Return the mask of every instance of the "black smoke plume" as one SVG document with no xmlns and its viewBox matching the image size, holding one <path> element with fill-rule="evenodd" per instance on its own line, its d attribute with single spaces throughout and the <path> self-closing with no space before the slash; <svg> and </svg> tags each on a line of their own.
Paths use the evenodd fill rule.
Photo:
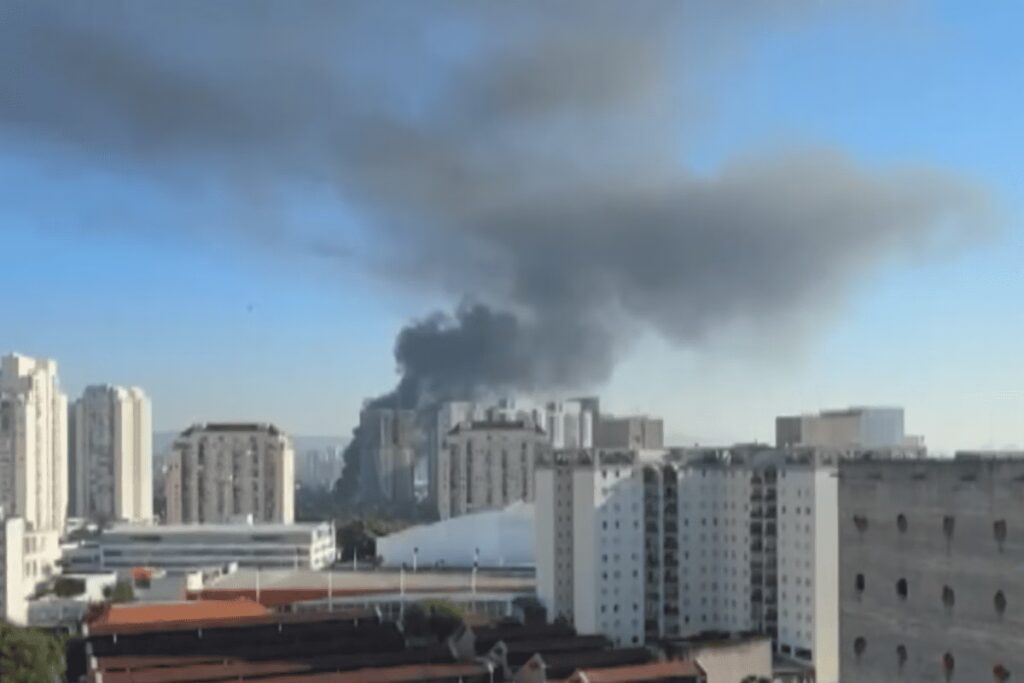
<svg viewBox="0 0 1024 683">
<path fill-rule="evenodd" d="M 0 146 L 22 153 L 58 154 L 181 188 L 217 193 L 242 206 L 274 206 L 286 192 L 309 187 L 332 198 L 349 219 L 333 229 L 259 218 L 225 228 L 303 260 L 312 257 L 381 274 L 389 283 L 462 301 L 453 313 L 436 313 L 406 326 L 395 341 L 399 386 L 376 403 L 405 406 L 492 389 L 536 391 L 601 384 L 634 338 L 650 330 L 679 345 L 699 345 L 724 328 L 765 329 L 825 318 L 852 285 L 873 273 L 895 253 L 919 254 L 937 240 L 960 239 L 991 223 L 986 193 L 961 176 L 922 166 L 872 168 L 827 145 L 746 153 L 698 174 L 688 162 L 697 141 L 714 127 L 715 102 L 701 85 L 709 75 L 743 67 L 743 48 L 755 34 L 805 20 L 821 3 L 735 2 L 384 2 L 178 2 L 7 3 L 0 26 Z"/>
</svg>

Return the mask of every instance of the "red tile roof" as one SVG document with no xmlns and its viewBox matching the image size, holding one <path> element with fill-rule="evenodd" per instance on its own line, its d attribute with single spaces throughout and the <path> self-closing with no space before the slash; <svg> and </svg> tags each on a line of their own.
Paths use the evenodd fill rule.
<svg viewBox="0 0 1024 683">
<path fill-rule="evenodd" d="M 268 610 L 259 604 L 247 599 L 237 600 L 205 600 L 168 603 L 147 603 L 110 605 L 88 621 L 91 633 L 119 627 L 148 624 L 160 624 L 170 622 L 188 622 L 202 620 L 263 616 L 268 614 Z"/>
<path fill-rule="evenodd" d="M 683 676 L 699 676 L 703 674 L 695 662 L 685 660 L 673 660 L 671 661 L 598 669 L 578 670 L 568 679 L 566 683 L 628 683 L 636 681 L 650 681 Z"/>
<path fill-rule="evenodd" d="M 310 674 L 302 674 L 261 679 L 261 683 L 412 683 L 422 681 L 433 681 L 446 680 L 462 676 L 475 676 L 486 675 L 488 671 L 485 665 L 478 663 L 453 663 L 451 664 L 422 664 L 380 668 L 371 668 L 345 672 Z"/>
</svg>

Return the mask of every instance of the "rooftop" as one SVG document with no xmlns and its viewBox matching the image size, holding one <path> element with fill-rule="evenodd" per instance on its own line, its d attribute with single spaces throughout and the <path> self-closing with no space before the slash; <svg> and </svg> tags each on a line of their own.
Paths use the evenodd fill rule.
<svg viewBox="0 0 1024 683">
<path fill-rule="evenodd" d="M 264 616 L 268 614 L 267 609 L 252 600 L 241 599 L 232 601 L 192 601 L 165 603 L 117 604 L 107 606 L 88 620 L 91 629 L 105 630 L 134 625 L 181 622 L 190 622 L 207 619 L 230 619 L 244 617 Z"/>
<path fill-rule="evenodd" d="M 132 534 L 158 536 L 218 534 L 249 535 L 294 533 L 301 532 L 309 532 L 329 526 L 330 522 L 281 524 L 269 523 L 243 523 L 156 525 L 132 524 L 128 523 L 120 524 L 115 524 L 108 529 L 103 531 L 102 535 L 123 534 Z"/>
<path fill-rule="evenodd" d="M 256 432 L 265 432 L 274 437 L 282 433 L 274 424 L 254 422 L 253 423 L 231 422 L 225 422 L 223 423 L 196 423 L 190 426 L 181 433 L 181 436 L 190 436 L 194 433 L 201 431 L 216 433 L 233 433 Z"/>
</svg>

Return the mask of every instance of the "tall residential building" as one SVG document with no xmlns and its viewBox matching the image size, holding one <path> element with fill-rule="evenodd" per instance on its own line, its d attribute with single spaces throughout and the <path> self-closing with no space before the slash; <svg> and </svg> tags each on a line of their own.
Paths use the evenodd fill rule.
<svg viewBox="0 0 1024 683">
<path fill-rule="evenodd" d="M 542 426 L 548 436 L 551 446 L 556 449 L 592 448 L 594 444 L 594 413 L 585 407 L 584 401 L 579 400 L 550 401 L 544 406 Z"/>
<path fill-rule="evenodd" d="M 536 513 L 538 593 L 552 615 L 568 617 L 581 632 L 605 632 L 621 644 L 665 638 L 691 637 L 710 632 L 756 631 L 773 637 L 778 655 L 814 669 L 819 683 L 838 682 L 837 487 L 832 458 L 816 452 L 786 452 L 756 446 L 678 451 L 659 459 L 640 458 L 637 452 L 599 450 L 560 453 L 538 466 Z"/>
<path fill-rule="evenodd" d="M 31 358 L 11 353 L 0 360 L 0 506 L 8 516 L 24 518 L 28 530 L 42 531 L 63 529 L 67 514 L 68 483 L 67 434 L 67 399 L 60 389 L 56 361 Z"/>
<path fill-rule="evenodd" d="M 546 454 L 550 449 L 545 432 L 528 420 L 474 420 L 461 423 L 450 431 L 445 442 L 445 456 L 440 463 L 438 496 L 439 514 L 442 519 L 502 507 L 519 500 L 532 501 L 534 497 L 534 468 L 537 458 Z"/>
<path fill-rule="evenodd" d="M 415 503 L 415 466 L 416 412 L 412 410 L 383 408 L 367 408 L 361 412 L 359 429 L 360 451 L 360 495 L 368 500 L 387 501 L 403 504 Z"/>
<path fill-rule="evenodd" d="M 897 407 L 852 407 L 847 409 L 822 411 L 817 414 L 782 416 L 776 418 L 776 446 L 780 448 L 795 447 L 810 447 L 852 451 L 881 450 L 918 458 L 925 454 L 923 439 L 904 434 L 904 409 Z"/>
<path fill-rule="evenodd" d="M 331 446 L 320 449 L 309 449 L 302 455 L 296 468 L 298 480 L 303 487 L 331 490 L 341 475 L 344 467 L 343 448 L 339 446 Z"/>
<path fill-rule="evenodd" d="M 474 403 L 463 401 L 452 401 L 442 403 L 433 408 L 428 420 L 426 445 L 427 456 L 428 499 L 437 510 L 440 518 L 450 516 L 442 510 L 447 510 L 449 502 L 446 497 L 442 504 L 440 490 L 447 490 L 447 484 L 441 482 L 441 471 L 448 472 L 450 468 L 447 459 L 448 452 L 445 446 L 445 440 L 449 432 L 459 424 L 473 418 L 477 409 Z"/>
<path fill-rule="evenodd" d="M 841 617 L 840 632 L 843 683 L 1012 682 L 1024 674 L 1024 572 L 1024 454 L 958 454 L 955 459 L 879 459 L 842 462 L 839 488 Z"/>
<path fill-rule="evenodd" d="M 151 404 L 141 389 L 103 385 L 86 387 L 82 397 L 72 404 L 70 412 L 69 443 L 72 501 L 70 508 L 74 515 L 100 520 L 147 521 L 153 517 Z"/>
<path fill-rule="evenodd" d="M 594 442 L 599 403 L 598 398 L 580 398 L 547 401 L 542 403 L 506 397 L 489 404 L 461 401 L 444 402 L 433 408 L 427 422 L 426 450 L 428 481 L 428 497 L 436 507 L 441 518 L 449 516 L 449 503 L 441 494 L 442 489 L 447 490 L 449 485 L 442 481 L 442 473 L 451 472 L 445 441 L 449 432 L 460 424 L 472 420 L 498 422 L 528 422 L 543 431 L 551 448 L 590 448 Z"/>
<path fill-rule="evenodd" d="M 165 490 L 167 510 L 166 524 L 219 523 L 231 522 L 250 515 L 258 523 L 291 523 L 294 519 L 294 452 L 289 438 L 275 426 L 263 423 L 207 423 L 190 426 L 175 440 L 166 462 Z"/>
<path fill-rule="evenodd" d="M 662 419 L 645 416 L 636 416 L 616 417 L 608 415 L 600 417 L 595 431 L 594 444 L 595 448 L 626 450 L 655 450 L 664 448 L 664 424 Z"/>
</svg>

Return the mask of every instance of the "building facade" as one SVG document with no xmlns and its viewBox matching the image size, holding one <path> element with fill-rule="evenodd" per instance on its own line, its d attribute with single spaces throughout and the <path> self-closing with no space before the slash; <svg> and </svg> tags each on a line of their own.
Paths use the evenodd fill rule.
<svg viewBox="0 0 1024 683">
<path fill-rule="evenodd" d="M 905 433 L 903 409 L 898 407 L 851 407 L 846 409 L 822 411 L 817 414 L 782 416 L 776 418 L 776 444 L 777 448 L 810 447 L 836 450 L 867 451 L 884 451 L 891 455 L 900 455 L 904 457 L 923 457 L 926 453 L 922 437 L 909 436 Z"/>
<path fill-rule="evenodd" d="M 67 474 L 67 399 L 60 389 L 56 361 L 37 359 L 11 353 L 0 360 L 0 506 L 7 516 L 24 518 L 27 530 L 43 531 L 63 529 L 67 514 L 68 485 Z"/>
<path fill-rule="evenodd" d="M 664 424 L 662 419 L 645 416 L 638 416 L 616 417 L 609 415 L 600 417 L 594 439 L 594 446 L 598 448 L 628 450 L 655 450 L 664 448 Z"/>
<path fill-rule="evenodd" d="M 73 403 L 70 410 L 69 431 L 70 440 L 69 461 L 71 476 L 71 511 L 75 516 L 100 520 L 147 521 L 153 518 L 152 457 L 152 418 L 150 401 L 141 389 L 103 385 L 86 387 L 82 397 Z"/>
<path fill-rule="evenodd" d="M 29 598 L 39 586 L 50 580 L 57 572 L 56 568 L 61 556 L 58 530 L 35 530 L 28 528 L 23 519 L 18 517 L 4 517 L 0 513 L 0 619 L 20 625 L 28 624 Z"/>
<path fill-rule="evenodd" d="M 415 470 L 416 412 L 412 410 L 381 408 L 368 408 L 361 411 L 359 428 L 360 450 L 360 495 L 367 500 L 388 501 L 401 504 L 415 503 Z"/>
<path fill-rule="evenodd" d="M 339 446 L 332 446 L 320 449 L 310 449 L 306 450 L 296 468 L 298 481 L 302 486 L 310 488 L 331 490 L 341 476 L 344 467 L 343 448 Z"/>
<path fill-rule="evenodd" d="M 978 454 L 946 460 L 875 460 L 842 462 L 839 494 L 841 615 L 840 634 L 843 683 L 921 683 L 939 681 L 1011 681 L 1024 674 L 1024 611 L 1018 608 L 1024 600 L 1024 456 L 993 458 Z"/>
<path fill-rule="evenodd" d="M 333 522 L 314 524 L 223 524 L 155 526 L 141 525 L 115 525 L 78 552 L 79 557 L 88 557 L 92 563 L 79 561 L 76 565 L 77 571 L 124 571 L 136 567 L 149 567 L 177 572 L 236 563 L 241 567 L 257 568 L 310 569 L 317 570 L 332 566 L 336 558 L 336 542 Z"/>
<path fill-rule="evenodd" d="M 536 460 L 550 451 L 547 437 L 543 430 L 528 420 L 481 420 L 461 423 L 450 431 L 445 442 L 446 455 L 440 463 L 439 512 L 442 519 L 504 507 L 517 501 L 532 501 L 534 497 L 534 468 Z"/>
<path fill-rule="evenodd" d="M 190 426 L 175 440 L 166 462 L 165 490 L 168 524 L 224 523 L 248 516 L 260 523 L 291 523 L 294 519 L 294 452 L 289 438 L 275 426 L 263 423 L 209 423 Z"/>
<path fill-rule="evenodd" d="M 589 448 L 593 446 L 599 411 L 599 399 L 591 397 L 560 400 L 549 400 L 541 403 L 505 397 L 490 404 L 461 401 L 443 402 L 432 410 L 428 423 L 426 445 L 427 449 L 428 497 L 436 507 L 440 518 L 450 516 L 448 509 L 449 504 L 441 490 L 447 490 L 448 485 L 441 473 L 449 473 L 451 468 L 448 460 L 449 452 L 445 444 L 449 432 L 462 423 L 474 421 L 511 422 L 529 422 L 543 431 L 552 449 Z"/>
<path fill-rule="evenodd" d="M 667 638 L 690 638 L 708 633 L 753 631 L 772 636 L 778 655 L 814 667 L 819 683 L 838 683 L 837 484 L 832 457 L 816 452 L 790 452 L 752 446 L 676 451 L 660 459 L 641 458 L 637 452 L 599 450 L 557 453 L 538 467 L 535 525 L 538 593 L 552 616 L 569 618 L 581 632 L 603 632 L 622 644 Z M 640 590 L 638 604 L 630 598 Z"/>
</svg>

